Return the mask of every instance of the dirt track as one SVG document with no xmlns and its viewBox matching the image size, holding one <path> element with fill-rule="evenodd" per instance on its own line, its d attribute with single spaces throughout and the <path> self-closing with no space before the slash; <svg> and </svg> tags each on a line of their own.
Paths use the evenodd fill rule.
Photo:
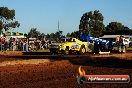
<svg viewBox="0 0 132 88">
<path fill-rule="evenodd" d="M 5 58 L 1 57 L 0 61 L 1 63 L 0 64 L 7 64 L 5 65 L 0 65 L 0 88 L 131 88 L 132 86 L 132 82 L 131 82 L 127 84 L 91 84 L 79 85 L 76 78 L 78 74 L 78 67 L 82 65 L 88 75 L 110 75 L 108 74 L 117 75 L 130 75 L 130 76 L 132 80 L 132 53 L 128 53 L 126 54 L 106 55 L 98 56 L 81 58 L 79 57 L 75 59 L 69 58 L 63 60 L 63 59 L 53 60 L 53 58 L 52 58 L 51 63 L 49 58 L 49 61 L 44 61 L 48 59 L 32 59 L 24 60 L 20 58 Z M 7 62 L 14 63 L 16 64 L 10 64 Z"/>
</svg>

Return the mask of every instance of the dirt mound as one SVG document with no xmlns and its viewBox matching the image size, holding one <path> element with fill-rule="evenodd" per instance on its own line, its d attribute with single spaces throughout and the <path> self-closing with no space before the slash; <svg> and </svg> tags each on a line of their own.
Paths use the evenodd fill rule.
<svg viewBox="0 0 132 88">
<path fill-rule="evenodd" d="M 50 61 L 49 59 L 32 59 L 28 60 L 19 60 L 5 61 L 1 62 L 0 65 L 1 66 L 15 65 L 20 65 L 29 64 L 27 65 L 32 64 L 38 64 L 47 62 L 51 62 Z"/>
<path fill-rule="evenodd" d="M 13 56 L 18 55 L 23 55 L 21 51 L 0 51 L 0 56 L 6 56 L 15 55 Z"/>
</svg>

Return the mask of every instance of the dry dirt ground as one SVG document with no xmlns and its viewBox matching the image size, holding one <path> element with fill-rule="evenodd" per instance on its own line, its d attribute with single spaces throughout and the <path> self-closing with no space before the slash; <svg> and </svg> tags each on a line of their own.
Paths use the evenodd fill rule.
<svg viewBox="0 0 132 88">
<path fill-rule="evenodd" d="M 132 82 L 121 84 L 122 83 L 115 84 L 117 83 L 109 84 L 88 84 L 80 85 L 77 83 L 78 69 L 79 66 L 83 66 L 82 67 L 86 72 L 86 74 L 91 75 L 130 75 L 130 79 L 132 79 L 132 53 L 127 53 L 126 54 L 122 54 L 102 55 L 96 55 L 83 58 L 79 57 L 75 59 L 71 58 L 63 59 L 62 57 L 60 60 L 60 58 L 53 60 L 53 57 L 51 61 L 51 59 L 31 59 L 11 58 L 6 58 L 2 56 L 0 58 L 0 88 L 132 88 Z M 9 52 L 4 53 L 6 52 L 0 54 L 1 55 L 8 55 L 17 54 L 21 55 L 21 53 L 15 52 Z"/>
</svg>

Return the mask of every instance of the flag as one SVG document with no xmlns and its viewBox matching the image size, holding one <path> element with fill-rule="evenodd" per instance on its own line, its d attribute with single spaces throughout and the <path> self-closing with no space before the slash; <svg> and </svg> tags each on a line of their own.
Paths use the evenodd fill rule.
<svg viewBox="0 0 132 88">
<path fill-rule="evenodd" d="M 84 40 L 85 38 L 84 32 L 83 34 L 81 31 L 80 40 Z"/>
<path fill-rule="evenodd" d="M 90 32 L 88 32 L 87 38 L 87 42 L 91 41 L 90 40 Z"/>
</svg>

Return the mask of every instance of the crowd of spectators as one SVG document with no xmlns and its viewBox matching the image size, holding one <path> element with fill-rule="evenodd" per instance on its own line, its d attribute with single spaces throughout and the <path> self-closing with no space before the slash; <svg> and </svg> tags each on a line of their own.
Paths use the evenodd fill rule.
<svg viewBox="0 0 132 88">
<path fill-rule="evenodd" d="M 29 40 L 31 39 L 27 40 L 30 41 L 28 43 L 30 52 L 31 51 L 44 50 L 49 48 L 50 41 L 49 40 L 41 39 L 43 40 L 35 39 Z"/>
<path fill-rule="evenodd" d="M 34 51 L 48 49 L 49 43 L 49 41 L 47 40 L 40 40 L 36 39 L 32 40 L 32 41 L 26 38 L 11 38 L 13 37 L 8 38 L 4 36 L 3 35 L 0 39 L 0 50 L 3 51 Z"/>
</svg>

